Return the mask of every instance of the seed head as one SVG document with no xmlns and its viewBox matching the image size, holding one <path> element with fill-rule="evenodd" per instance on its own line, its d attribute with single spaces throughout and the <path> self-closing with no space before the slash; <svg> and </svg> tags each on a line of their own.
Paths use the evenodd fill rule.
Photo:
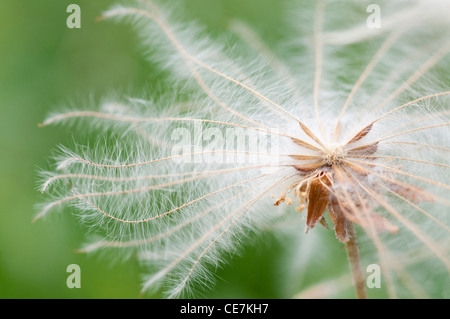
<svg viewBox="0 0 450 319">
<path fill-rule="evenodd" d="M 442 273 L 448 274 L 448 213 L 450 130 L 448 63 L 449 43 L 448 2 L 435 0 L 426 3 L 381 1 L 383 29 L 371 30 L 367 25 L 361 1 L 345 3 L 329 1 L 301 2 L 292 29 L 303 33 L 293 35 L 278 55 L 252 29 L 241 23 L 232 23 L 235 44 L 232 48 L 209 38 L 198 27 L 181 23 L 153 2 L 142 0 L 112 7 L 98 19 L 125 20 L 135 25 L 149 51 L 149 59 L 172 74 L 167 83 L 173 89 L 169 92 L 150 92 L 151 98 L 110 98 L 100 102 L 99 109 L 72 109 L 49 116 L 41 126 L 57 123 L 88 122 L 89 137 L 98 139 L 97 145 L 77 146 L 75 151 L 62 148 L 55 171 L 44 173 L 42 191 L 54 196 L 42 208 L 36 219 L 63 205 L 74 205 L 81 219 L 103 238 L 82 248 L 83 252 L 111 249 L 117 254 L 136 252 L 144 265 L 156 270 L 145 280 L 143 291 L 160 287 L 171 297 L 190 292 L 194 282 L 203 286 L 212 283 L 211 265 L 217 268 L 225 262 L 222 256 L 232 253 L 253 234 L 268 229 L 299 233 L 305 225 L 310 239 L 315 226 L 333 224 L 337 246 L 353 239 L 353 225 L 362 233 L 361 248 L 365 264 L 380 264 L 389 296 L 427 296 L 431 291 L 421 287 L 424 271 L 439 286 Z M 328 247 L 307 241 L 318 252 Z M 277 227 L 284 220 L 289 226 Z"/>
</svg>

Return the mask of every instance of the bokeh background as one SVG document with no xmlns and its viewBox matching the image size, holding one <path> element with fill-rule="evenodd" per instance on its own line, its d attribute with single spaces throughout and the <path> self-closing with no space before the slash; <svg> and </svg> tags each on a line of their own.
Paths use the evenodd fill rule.
<svg viewBox="0 0 450 319">
<path fill-rule="evenodd" d="M 139 48 L 137 37 L 131 27 L 110 22 L 96 22 L 95 18 L 115 1 L 103 0 L 1 0 L 0 5 L 0 254 L 0 298 L 159 298 L 159 294 L 139 296 L 143 271 L 134 257 L 125 262 L 113 262 L 107 257 L 88 256 L 73 252 L 82 245 L 87 231 L 68 210 L 52 212 L 48 218 L 31 223 L 36 211 L 34 206 L 42 200 L 42 196 L 37 190 L 37 173 L 40 168 L 49 168 L 52 151 L 59 145 L 71 146 L 82 133 L 57 126 L 42 128 L 37 126 L 49 112 L 64 104 L 93 97 L 133 90 L 142 91 L 163 81 L 164 75 L 156 66 L 146 62 Z M 212 290 L 207 290 L 198 297 L 217 298 L 288 298 L 318 282 L 329 279 L 344 278 L 348 270 L 344 248 L 334 239 L 333 232 L 318 228 L 298 249 L 307 249 L 308 243 L 320 237 L 322 249 L 309 249 L 309 262 L 298 261 L 292 238 L 267 234 L 244 248 L 241 255 L 234 258 L 223 269 L 217 270 L 218 282 Z M 284 18 L 285 0 L 179 0 L 177 4 L 188 20 L 194 20 L 207 27 L 212 35 L 225 31 L 231 19 L 240 19 L 253 26 L 270 46 L 278 40 L 280 22 Z M 68 29 L 66 8 L 72 2 L 81 6 L 81 29 Z M 81 268 L 81 289 L 69 289 L 66 285 L 67 274 L 66 269 L 69 264 L 78 264 Z M 355 296 L 351 288 L 339 292 L 333 297 L 346 298 Z M 383 289 L 369 293 L 373 296 L 383 296 Z"/>
</svg>

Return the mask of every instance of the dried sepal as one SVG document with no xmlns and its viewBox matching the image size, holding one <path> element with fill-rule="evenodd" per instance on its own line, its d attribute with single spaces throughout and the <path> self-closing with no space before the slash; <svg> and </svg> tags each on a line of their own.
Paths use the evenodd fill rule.
<svg viewBox="0 0 450 319">
<path fill-rule="evenodd" d="M 348 221 L 343 212 L 335 195 L 331 195 L 330 202 L 328 207 L 330 216 L 333 223 L 336 237 L 339 241 L 344 242 L 348 241 L 348 237 L 347 226 Z"/>
<path fill-rule="evenodd" d="M 423 189 L 416 186 L 411 185 L 395 184 L 392 183 L 389 188 L 391 189 L 391 191 L 397 194 L 410 200 L 414 203 L 417 204 L 421 202 L 434 202 L 434 198 L 433 195 Z"/>
<path fill-rule="evenodd" d="M 291 138 L 291 139 L 295 144 L 308 149 L 316 151 L 320 151 L 321 150 L 312 145 L 297 138 Z"/>
<path fill-rule="evenodd" d="M 316 136 L 305 124 L 300 121 L 299 120 L 299 124 L 301 128 L 308 136 L 322 147 L 324 147 L 323 143 L 319 140 Z"/>
<path fill-rule="evenodd" d="M 313 160 L 319 158 L 319 156 L 303 155 L 297 155 L 293 154 L 288 156 L 290 157 L 297 160 Z"/>
<path fill-rule="evenodd" d="M 304 173 L 311 172 L 318 169 L 319 168 L 323 166 L 323 163 L 321 162 L 317 162 L 319 163 L 313 163 L 298 165 L 294 165 L 293 167 L 299 171 Z"/>
<path fill-rule="evenodd" d="M 329 186 L 332 184 L 326 174 L 321 174 L 316 178 L 311 181 L 310 187 L 308 195 L 308 211 L 306 225 L 307 223 L 307 231 L 315 226 L 320 220 L 323 216 L 329 200 L 330 194 Z"/>
<path fill-rule="evenodd" d="M 377 142 L 366 145 L 365 145 L 351 149 L 349 150 L 347 154 L 349 157 L 354 156 L 367 156 L 372 155 L 377 152 L 378 148 L 378 142 Z"/>
<path fill-rule="evenodd" d="M 373 124 L 371 124 L 367 126 L 355 135 L 347 144 L 351 144 L 356 142 L 360 140 L 366 136 L 371 130 L 373 126 Z"/>
</svg>

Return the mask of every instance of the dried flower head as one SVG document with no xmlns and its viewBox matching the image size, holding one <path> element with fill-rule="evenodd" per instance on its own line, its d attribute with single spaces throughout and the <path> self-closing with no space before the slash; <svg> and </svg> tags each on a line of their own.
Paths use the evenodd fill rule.
<svg viewBox="0 0 450 319">
<path fill-rule="evenodd" d="M 80 250 L 87 252 L 110 248 L 123 251 L 138 251 L 141 260 L 154 271 L 144 282 L 143 291 L 160 285 L 172 297 L 188 291 L 194 281 L 207 285 L 213 281 L 209 265 L 221 266 L 224 253 L 234 253 L 247 236 L 290 216 L 305 216 L 307 233 L 319 223 L 326 227 L 332 222 L 337 241 L 346 244 L 358 297 L 366 297 L 354 226 L 363 229 L 378 253 L 371 262 L 380 264 L 389 297 L 406 295 L 402 286 L 414 296 L 426 296 L 427 290 L 417 273 L 409 269 L 411 264 L 432 261 L 434 272 L 448 276 L 450 265 L 448 254 L 448 233 L 450 128 L 448 55 L 450 51 L 448 14 L 450 10 L 448 1 L 382 3 L 382 27 L 372 29 L 367 26 L 366 2 L 321 1 L 302 3 L 295 12 L 293 33 L 300 31 L 299 36 L 287 36 L 279 58 L 252 29 L 240 22 L 231 22 L 231 30 L 238 36 L 233 47 L 213 41 L 198 26 L 176 22 L 169 10 L 144 0 L 116 6 L 103 13 L 100 19 L 126 20 L 136 27 L 145 45 L 151 48 L 150 59 L 173 73 L 169 81 L 174 90 L 149 100 L 130 98 L 105 100 L 98 109 L 72 109 L 49 116 L 42 125 L 82 121 L 104 129 L 106 141 L 72 151 L 62 148 L 56 172 L 45 172 L 42 191 L 53 195 L 36 218 L 63 204 L 74 205 L 81 219 L 104 237 Z M 364 241 L 361 250 L 369 249 Z M 428 263 L 420 271 L 427 272 Z"/>
</svg>

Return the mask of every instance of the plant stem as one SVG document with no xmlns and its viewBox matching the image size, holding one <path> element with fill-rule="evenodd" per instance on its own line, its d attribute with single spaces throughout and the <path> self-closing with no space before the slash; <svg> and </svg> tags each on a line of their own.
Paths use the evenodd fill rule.
<svg viewBox="0 0 450 319">
<path fill-rule="evenodd" d="M 349 261 L 352 273 L 354 286 L 356 291 L 356 295 L 358 299 L 367 299 L 367 296 L 365 284 L 365 280 L 362 269 L 360 259 L 357 240 L 355 230 L 352 222 L 347 223 L 347 230 L 349 239 L 346 243 L 346 248 Z"/>
</svg>

